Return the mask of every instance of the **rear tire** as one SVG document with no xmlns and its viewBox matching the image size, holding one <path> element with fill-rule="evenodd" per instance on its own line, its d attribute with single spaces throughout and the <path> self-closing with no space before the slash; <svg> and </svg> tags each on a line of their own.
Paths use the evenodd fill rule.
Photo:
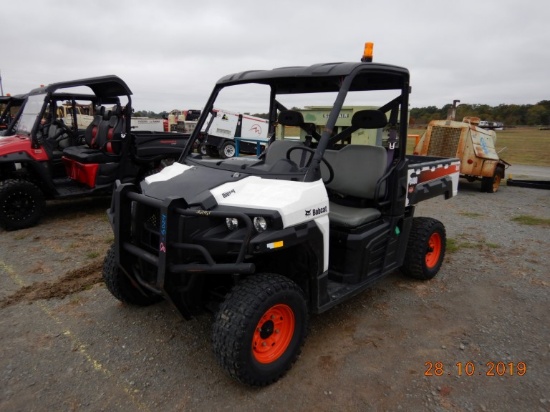
<svg viewBox="0 0 550 412">
<path fill-rule="evenodd" d="M 481 191 L 488 193 L 496 193 L 500 186 L 501 181 L 504 175 L 504 169 L 500 166 L 495 169 L 494 177 L 483 177 L 481 181 Z"/>
<path fill-rule="evenodd" d="M 235 286 L 220 307 L 215 319 L 212 335 L 213 349 L 220 364 L 232 377 L 243 383 L 254 386 L 264 386 L 276 381 L 286 373 L 300 354 L 301 348 L 307 334 L 308 322 L 308 315 L 305 297 L 298 285 L 284 276 L 273 274 L 260 274 L 251 276 Z"/>
<path fill-rule="evenodd" d="M 220 151 L 219 150 L 220 156 L 221 158 L 225 159 L 234 157 L 236 153 L 236 148 L 234 143 L 229 141 L 224 143 L 223 144 Z"/>
<path fill-rule="evenodd" d="M 424 217 L 413 218 L 413 222 L 403 265 L 400 270 L 406 275 L 413 278 L 423 280 L 429 280 L 436 276 L 442 264 L 445 255 L 446 245 L 446 233 L 444 225 L 436 219 Z"/>
<path fill-rule="evenodd" d="M 156 303 L 163 299 L 162 297 L 147 291 L 141 292 L 132 282 L 120 269 L 116 263 L 114 245 L 112 245 L 108 251 L 104 261 L 103 270 L 103 278 L 107 288 L 115 298 L 124 303 L 137 306 L 148 306 Z"/>
<path fill-rule="evenodd" d="M 0 225 L 7 230 L 18 230 L 36 225 L 44 213 L 45 207 L 45 199 L 43 193 L 38 186 L 29 181 L 16 179 L 8 179 L 0 183 Z"/>
</svg>

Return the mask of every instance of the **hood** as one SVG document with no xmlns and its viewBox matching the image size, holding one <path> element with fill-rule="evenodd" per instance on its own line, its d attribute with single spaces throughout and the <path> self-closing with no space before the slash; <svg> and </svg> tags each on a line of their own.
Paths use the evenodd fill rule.
<svg viewBox="0 0 550 412">
<path fill-rule="evenodd" d="M 144 195 L 160 200 L 172 197 L 183 198 L 189 206 L 194 204 L 201 205 L 206 209 L 214 207 L 217 203 L 211 193 L 210 190 L 226 183 L 240 180 L 248 176 L 247 174 L 201 166 L 190 166 L 179 163 L 175 163 L 165 168 L 159 173 L 149 176 L 141 182 L 141 190 Z"/>
<path fill-rule="evenodd" d="M 28 156 L 37 161 L 48 161 L 48 156 L 46 152 L 43 148 L 32 148 L 31 140 L 28 136 L 16 135 L 11 136 L 4 136 L 0 137 L 0 156 L 4 156 L 12 154 L 20 154 L 24 153 Z"/>
</svg>

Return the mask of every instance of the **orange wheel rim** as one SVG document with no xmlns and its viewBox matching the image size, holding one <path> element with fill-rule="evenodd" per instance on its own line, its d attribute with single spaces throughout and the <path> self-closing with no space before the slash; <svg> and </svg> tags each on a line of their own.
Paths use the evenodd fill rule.
<svg viewBox="0 0 550 412">
<path fill-rule="evenodd" d="M 425 262 L 428 269 L 430 269 L 436 266 L 439 260 L 441 254 L 442 246 L 442 239 L 440 234 L 436 232 L 431 235 L 428 241 L 428 249 L 425 258 Z"/>
<path fill-rule="evenodd" d="M 253 357 L 260 363 L 267 364 L 276 361 L 284 354 L 290 343 L 294 334 L 295 326 L 295 319 L 293 311 L 288 305 L 282 304 L 276 304 L 265 312 L 259 321 L 254 332 L 252 346 Z"/>
</svg>

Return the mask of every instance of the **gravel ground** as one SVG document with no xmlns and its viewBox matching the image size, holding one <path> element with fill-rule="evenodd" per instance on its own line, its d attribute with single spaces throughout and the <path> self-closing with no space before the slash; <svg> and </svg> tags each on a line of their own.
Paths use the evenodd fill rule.
<svg viewBox="0 0 550 412">
<path fill-rule="evenodd" d="M 101 282 L 100 271 L 103 257 L 113 238 L 105 214 L 109 199 L 50 204 L 47 216 L 38 227 L 15 232 L 0 232 L 0 411 L 66 410 L 71 411 L 233 410 L 348 411 L 410 410 L 449 411 L 550 411 L 550 329 L 548 323 L 550 278 L 548 274 L 550 242 L 549 225 L 524 225 L 512 219 L 522 214 L 550 220 L 550 191 L 503 186 L 497 194 L 479 193 L 479 183 L 461 182 L 459 196 L 450 200 L 437 199 L 420 203 L 416 215 L 437 217 L 445 224 L 451 247 L 439 276 L 428 282 L 412 281 L 395 272 L 366 292 L 324 314 L 311 318 L 311 329 L 299 361 L 282 380 L 264 389 L 250 389 L 231 380 L 217 365 L 210 347 L 211 315 L 205 314 L 192 321 L 184 321 L 165 303 L 146 308 L 125 307 L 113 298 Z"/>
</svg>

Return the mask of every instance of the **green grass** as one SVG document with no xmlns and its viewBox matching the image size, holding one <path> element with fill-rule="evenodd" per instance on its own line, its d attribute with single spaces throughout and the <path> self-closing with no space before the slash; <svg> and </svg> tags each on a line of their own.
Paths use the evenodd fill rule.
<svg viewBox="0 0 550 412">
<path fill-rule="evenodd" d="M 541 218 L 528 215 L 522 215 L 512 218 L 512 221 L 525 225 L 536 226 L 550 227 L 550 219 L 546 218 Z"/>
<path fill-rule="evenodd" d="M 461 249 L 470 249 L 479 248 L 485 243 L 480 243 L 465 241 L 460 241 L 453 238 L 447 238 L 446 248 L 446 252 L 449 253 L 453 253 Z"/>
<path fill-rule="evenodd" d="M 486 242 L 482 240 L 478 241 L 473 241 L 475 242 L 464 240 L 460 240 L 453 238 L 447 238 L 446 243 L 446 252 L 450 254 L 450 253 L 454 253 L 462 249 L 481 249 L 484 247 L 492 249 L 497 249 L 502 246 L 499 244 Z"/>
<path fill-rule="evenodd" d="M 98 252 L 90 252 L 85 256 L 89 259 L 93 259 L 96 258 L 100 256 L 100 253 Z"/>
<path fill-rule="evenodd" d="M 512 128 L 501 131 L 496 131 L 497 137 L 496 149 L 502 159 L 513 165 L 522 165 L 543 166 L 550 167 L 550 135 L 550 130 L 540 130 L 537 128 L 519 127 L 517 128 Z M 408 132 L 410 136 L 416 134 L 421 136 L 425 132 L 425 128 L 411 128 Z M 412 153 L 415 139 L 409 138 L 407 143 L 407 153 Z"/>
</svg>

